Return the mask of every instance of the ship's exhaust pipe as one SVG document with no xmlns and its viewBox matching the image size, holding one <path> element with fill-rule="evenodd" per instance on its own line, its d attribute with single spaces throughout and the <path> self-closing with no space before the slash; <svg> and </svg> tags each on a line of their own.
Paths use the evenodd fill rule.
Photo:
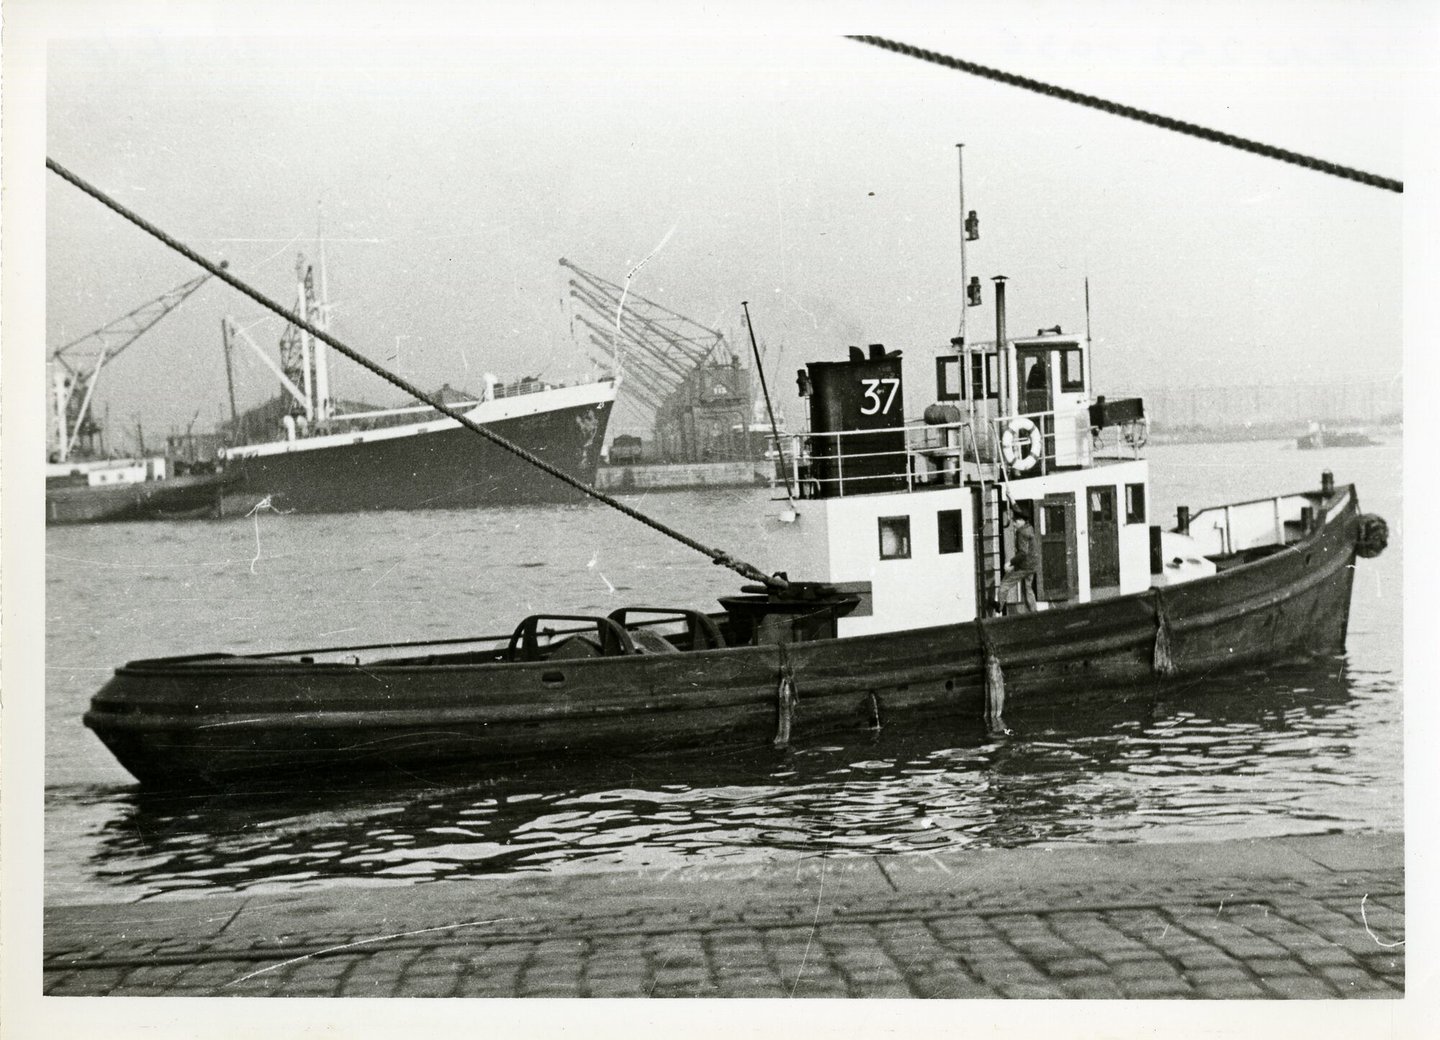
<svg viewBox="0 0 1440 1040">
<path fill-rule="evenodd" d="M 996 347 L 1001 386 L 1001 406 L 1003 411 L 1014 411 L 1014 406 L 1011 400 L 1010 360 L 1006 336 L 1006 314 L 1005 291 L 1006 276 L 1000 275 L 993 278 L 995 285 Z"/>
</svg>

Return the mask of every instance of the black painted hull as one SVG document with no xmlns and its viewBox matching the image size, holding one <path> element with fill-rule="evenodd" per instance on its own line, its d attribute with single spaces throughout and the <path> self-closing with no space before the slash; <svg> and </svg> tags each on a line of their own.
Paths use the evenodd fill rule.
<svg viewBox="0 0 1440 1040">
<path fill-rule="evenodd" d="M 328 513 L 374 510 L 449 508 L 576 501 L 582 497 L 578 491 L 508 451 L 453 422 L 443 428 L 381 438 L 327 439 L 325 444 L 297 441 L 289 451 L 248 456 L 236 453 L 226 464 L 237 476 L 225 495 L 225 515 L 244 515 L 264 500 L 281 512 Z M 606 400 L 560 407 L 485 423 L 486 427 L 589 487 L 593 485 L 614 395 Z"/>
<path fill-rule="evenodd" d="M 136 778 L 152 783 L 221 782 L 239 775 L 511 759 L 521 756 L 648 749 L 667 746 L 769 741 L 777 732 L 780 675 L 792 674 L 799 699 L 794 738 L 916 713 L 981 716 L 985 703 L 985 669 L 978 627 L 971 624 L 777 646 L 745 646 L 662 655 L 496 664 L 451 657 L 452 663 L 307 664 L 221 656 L 128 663 L 94 698 L 85 721 Z M 1008 704 L 1080 697 L 1091 690 L 1156 681 L 1154 646 L 1162 609 L 1170 632 L 1170 655 L 1182 677 L 1344 648 L 1358 530 L 1358 510 L 1352 493 L 1345 507 L 1307 539 L 1261 560 L 1163 591 L 1163 600 L 1148 592 L 984 623 L 1003 668 Z"/>
</svg>

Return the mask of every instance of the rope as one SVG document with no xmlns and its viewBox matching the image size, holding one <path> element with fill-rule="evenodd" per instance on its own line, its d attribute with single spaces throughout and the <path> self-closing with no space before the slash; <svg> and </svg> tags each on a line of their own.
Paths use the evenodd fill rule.
<svg viewBox="0 0 1440 1040">
<path fill-rule="evenodd" d="M 47 168 L 145 232 L 291 324 L 302 329 L 358 364 L 499 447 L 515 455 L 585 495 L 599 501 L 725 566 L 746 578 L 780 590 L 788 584 L 779 578 L 766 575 L 753 566 L 722 551 L 711 548 L 587 485 L 525 449 L 463 415 L 339 341 L 324 330 L 295 315 L 232 275 L 220 265 L 214 264 L 48 157 Z"/>
<path fill-rule="evenodd" d="M 1184 121 L 1178 120 L 989 67 L 880 37 L 855 35 L 847 38 L 869 45 L 1076 104 L 1258 155 L 1397 193 L 1403 193 L 1402 182 Z"/>
<path fill-rule="evenodd" d="M 985 621 L 978 616 L 975 622 L 981 645 L 984 671 L 985 719 L 988 733 L 992 736 L 1002 736 L 1012 734 L 1003 719 L 1005 688 L 1003 668 Z"/>
<path fill-rule="evenodd" d="M 1175 662 L 1172 645 L 1173 639 L 1168 610 L 1162 592 L 1162 586 L 1156 586 L 1153 590 L 1154 607 L 1156 619 L 1156 628 L 1152 651 L 1152 669 L 1155 674 L 1163 678 L 1175 678 L 1180 672 Z"/>
<path fill-rule="evenodd" d="M 772 743 L 776 749 L 789 748 L 795 716 L 798 712 L 799 696 L 792 663 L 787 652 L 785 644 L 778 644 L 780 666 L 777 690 L 777 731 Z"/>
</svg>

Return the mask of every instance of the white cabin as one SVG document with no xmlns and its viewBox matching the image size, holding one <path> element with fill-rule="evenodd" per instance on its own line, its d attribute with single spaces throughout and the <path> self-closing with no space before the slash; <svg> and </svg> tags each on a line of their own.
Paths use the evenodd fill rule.
<svg viewBox="0 0 1440 1040">
<path fill-rule="evenodd" d="M 1054 328 L 1023 338 L 1005 338 L 1002 316 L 996 342 L 963 344 L 934 358 L 934 401 L 919 419 L 905 416 L 905 366 L 899 352 L 851 347 L 849 361 L 812 363 L 798 377 L 811 414 L 808 433 L 783 439 L 784 482 L 796 518 L 778 533 L 788 574 L 860 596 L 860 605 L 837 621 L 836 635 L 849 636 L 965 622 L 995 613 L 989 602 L 1015 549 L 1011 519 L 1018 511 L 1032 518 L 1040 552 L 1031 587 L 1037 611 L 1135 592 L 1189 577 L 1174 568 L 1167 576 L 1162 550 L 1190 555 L 1152 521 L 1143 404 L 1139 399 L 1108 401 L 1091 393 L 1089 341 Z M 1025 609 L 1019 590 L 1011 590 L 1004 612 Z"/>
</svg>

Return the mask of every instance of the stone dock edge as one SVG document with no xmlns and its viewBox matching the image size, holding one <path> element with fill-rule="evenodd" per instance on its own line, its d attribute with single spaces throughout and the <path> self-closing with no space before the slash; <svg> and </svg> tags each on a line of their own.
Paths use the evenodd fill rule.
<svg viewBox="0 0 1440 1040">
<path fill-rule="evenodd" d="M 1352 832 L 1211 842 L 1058 846 L 599 871 L 581 874 L 477 876 L 473 879 L 44 908 L 43 985 L 46 996 L 673 997 L 862 997 L 1166 999 L 1401 998 L 1405 984 L 1403 836 L 1392 832 Z"/>
</svg>

